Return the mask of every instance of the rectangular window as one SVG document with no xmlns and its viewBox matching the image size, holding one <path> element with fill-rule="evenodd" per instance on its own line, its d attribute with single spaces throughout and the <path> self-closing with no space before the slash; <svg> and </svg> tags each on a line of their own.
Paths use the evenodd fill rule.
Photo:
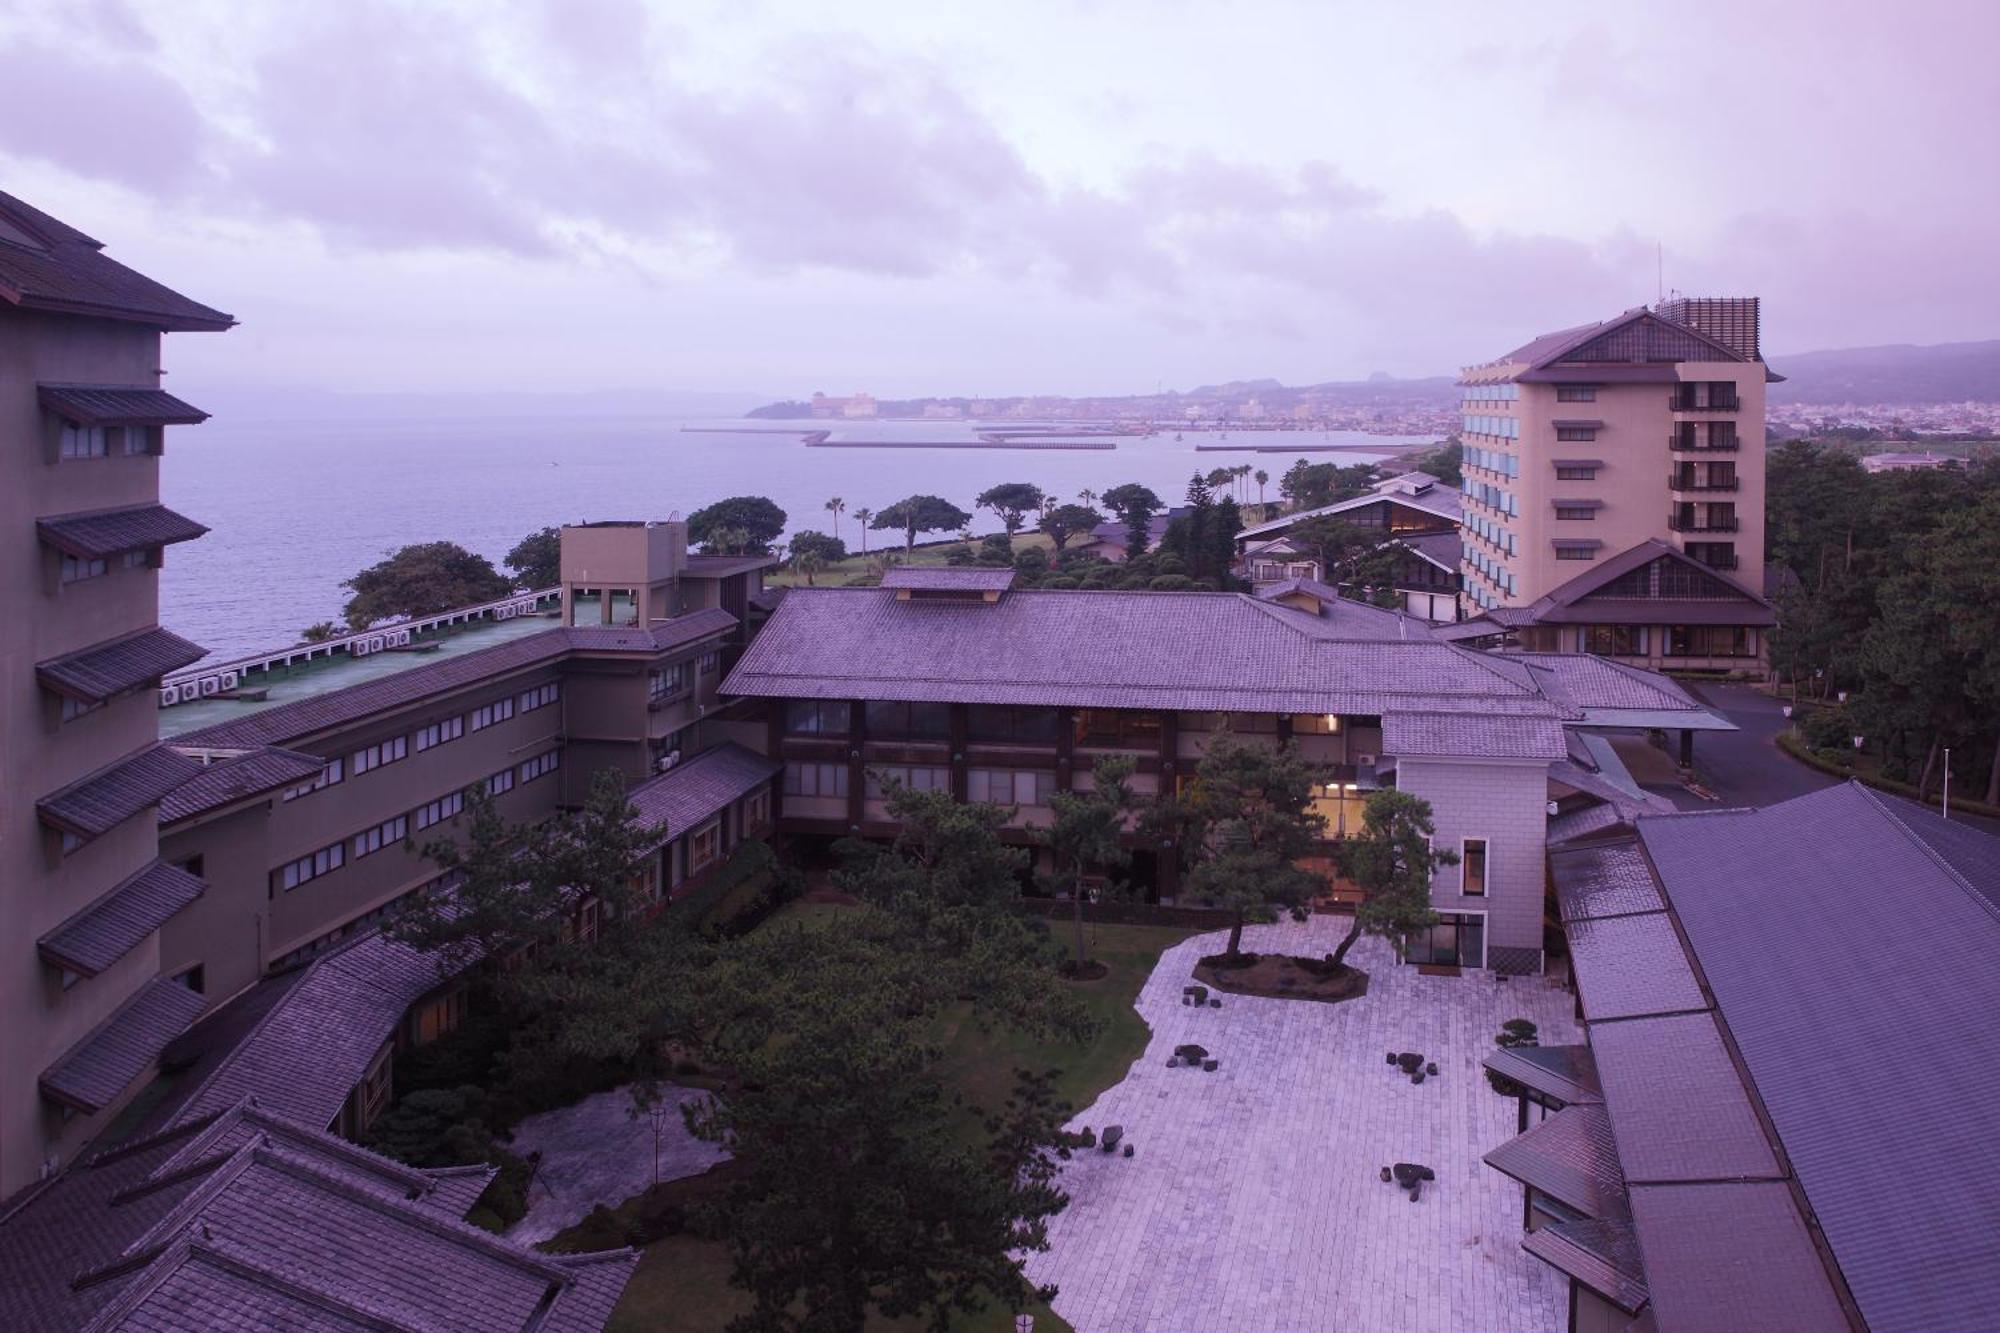
<svg viewBox="0 0 2000 1333">
<path fill-rule="evenodd" d="M 947 740 L 950 732 L 950 706 L 942 703 L 890 701 L 870 701 L 865 706 L 866 734 L 870 740 Z"/>
<path fill-rule="evenodd" d="M 1485 962 L 1484 939 L 1485 917 L 1480 913 L 1440 913 L 1435 925 L 1408 938 L 1405 943 L 1404 958 L 1407 963 L 1476 968 L 1483 967 Z"/>
<path fill-rule="evenodd" d="M 968 710 L 968 738 L 976 742 L 1047 746 L 1053 746 L 1057 740 L 1058 715 L 1055 709 L 1018 706 L 971 705 Z"/>
<path fill-rule="evenodd" d="M 849 790 L 847 765 L 843 764 L 791 762 L 785 765 L 785 794 L 803 797 L 845 797 Z"/>
<path fill-rule="evenodd" d="M 1565 426 L 1558 426 L 1556 430 L 1556 437 L 1559 442 L 1585 442 L 1594 441 L 1596 437 L 1596 429 L 1591 427 Z"/>
<path fill-rule="evenodd" d="M 108 562 L 103 559 L 82 559 L 69 555 L 62 555 L 61 560 L 60 580 L 64 585 L 103 576 L 108 573 Z"/>
<path fill-rule="evenodd" d="M 455 792 L 430 802 L 419 808 L 416 813 L 416 827 L 420 830 L 431 827 L 462 812 L 465 798 L 463 792 Z"/>
<path fill-rule="evenodd" d="M 1488 870 L 1488 841 L 1483 838 L 1467 838 L 1462 841 L 1461 850 L 1462 893 L 1466 895 L 1482 895 L 1486 893 Z"/>
<path fill-rule="evenodd" d="M 1055 787 L 1054 774 L 1045 771 L 1035 770 L 971 769 L 968 775 L 968 801 L 1008 805 L 1045 806 Z"/>
<path fill-rule="evenodd" d="M 551 750 L 522 762 L 518 767 L 519 779 L 523 782 L 533 781 L 557 770 L 560 762 L 560 750 Z"/>
<path fill-rule="evenodd" d="M 1595 402 L 1597 385 L 1558 385 L 1556 395 L 1557 402 Z"/>
<path fill-rule="evenodd" d="M 310 781 L 295 785 L 283 793 L 282 800 L 288 802 L 340 783 L 344 780 L 344 760 L 339 758 L 327 760 L 319 775 Z"/>
<path fill-rule="evenodd" d="M 409 740 L 407 736 L 398 736 L 354 752 L 351 759 L 352 772 L 357 776 L 388 764 L 397 762 L 407 757 Z"/>
<path fill-rule="evenodd" d="M 1671 626 L 1667 628 L 1668 641 L 1665 655 L 1672 657 L 1743 657 L 1751 655 L 1749 631 L 1745 626 Z"/>
<path fill-rule="evenodd" d="M 1315 713 L 1293 715 L 1292 724 L 1293 733 L 1297 735 L 1338 735 L 1342 729 L 1339 715 Z"/>
<path fill-rule="evenodd" d="M 273 889 L 288 892 L 343 866 L 346 861 L 346 846 L 345 841 L 333 844 L 283 865 L 272 873 Z"/>
<path fill-rule="evenodd" d="M 942 766 L 878 766 L 869 768 L 866 775 L 866 796 L 877 799 L 883 797 L 890 781 L 917 791 L 950 791 L 950 768 Z"/>
<path fill-rule="evenodd" d="M 1108 748 L 1157 749 L 1160 737 L 1160 718 L 1152 713 L 1100 709 L 1084 709 L 1076 715 L 1075 744 L 1088 747 Z"/>
<path fill-rule="evenodd" d="M 155 568 L 158 564 L 159 548 L 153 547 L 123 553 L 120 560 L 121 568 L 129 570 Z"/>
<path fill-rule="evenodd" d="M 86 701 L 64 696 L 60 703 L 60 720 L 66 723 L 98 710 L 104 706 L 104 700 Z"/>
<path fill-rule="evenodd" d="M 1556 520 L 1575 521 L 1590 521 L 1596 518 L 1596 505 L 1568 505 L 1558 502 L 1555 506 L 1555 516 Z"/>
<path fill-rule="evenodd" d="M 79 426 L 73 423 L 64 423 L 61 429 L 59 451 L 60 458 L 67 460 L 107 457 L 108 443 L 104 428 Z"/>
<path fill-rule="evenodd" d="M 1596 479 L 1597 470 L 1596 466 L 1574 465 L 1557 465 L 1556 470 L 1556 479 L 1561 480 L 1574 480 L 1587 481 Z"/>
<path fill-rule="evenodd" d="M 556 682 L 551 682 L 523 692 L 517 696 L 516 703 L 520 712 L 525 713 L 557 702 L 560 696 L 560 685 Z"/>
<path fill-rule="evenodd" d="M 471 716 L 471 730 L 476 731 L 513 718 L 515 710 L 515 702 L 513 698 L 505 698 L 475 709 Z"/>
<path fill-rule="evenodd" d="M 697 874 L 716 862 L 721 853 L 722 825 L 720 820 L 715 820 L 694 831 L 689 840 L 689 874 Z"/>
<path fill-rule="evenodd" d="M 692 684 L 687 663 L 679 663 L 650 672 L 648 680 L 648 702 L 659 702 L 676 697 L 688 691 Z"/>
<path fill-rule="evenodd" d="M 1617 625 L 1584 626 L 1579 632 L 1581 650 L 1589 653 L 1612 656 L 1635 656 L 1645 654 L 1647 645 L 1647 632 L 1645 626 Z"/>
<path fill-rule="evenodd" d="M 484 780 L 484 787 L 489 796 L 501 794 L 512 790 L 516 781 L 514 769 L 510 767 L 492 774 Z"/>
<path fill-rule="evenodd" d="M 466 718 L 462 715 L 457 715 L 419 729 L 416 735 L 416 749 L 420 752 L 459 738 L 464 734 Z"/>
<path fill-rule="evenodd" d="M 770 823 L 770 793 L 768 788 L 762 788 L 745 798 L 742 807 L 742 825 L 746 835 L 764 829 Z"/>
<path fill-rule="evenodd" d="M 1594 560 L 1597 548 L 1580 545 L 1557 545 L 1554 549 L 1555 558 L 1560 561 L 1589 561 Z"/>
<path fill-rule="evenodd" d="M 354 858 L 359 859 L 403 840 L 408 834 L 408 816 L 398 816 L 352 837 L 352 849 Z"/>
<path fill-rule="evenodd" d="M 847 701 L 824 700 L 789 700 L 785 706 L 785 729 L 791 735 L 846 735 L 850 728 L 850 705 Z"/>
<path fill-rule="evenodd" d="M 714 674 L 719 670 L 721 655 L 719 651 L 710 651 L 702 655 L 698 661 L 698 669 L 701 675 Z"/>
</svg>

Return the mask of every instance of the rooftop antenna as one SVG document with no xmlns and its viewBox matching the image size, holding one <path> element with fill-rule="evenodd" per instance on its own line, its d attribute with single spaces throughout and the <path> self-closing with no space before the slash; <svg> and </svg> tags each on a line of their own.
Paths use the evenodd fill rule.
<svg viewBox="0 0 2000 1333">
<path fill-rule="evenodd" d="M 1663 250 L 1663 244 L 1656 241 L 1656 279 L 1657 303 L 1664 303 Z"/>
</svg>

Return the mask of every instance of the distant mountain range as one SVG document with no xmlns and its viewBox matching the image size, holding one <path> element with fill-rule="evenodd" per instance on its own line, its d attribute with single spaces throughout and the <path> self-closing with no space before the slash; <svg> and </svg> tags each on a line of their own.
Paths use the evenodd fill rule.
<svg viewBox="0 0 2000 1333">
<path fill-rule="evenodd" d="M 1922 345 L 1901 344 L 1767 356 L 1769 364 L 1787 380 L 1770 386 L 1768 397 L 1773 404 L 1901 404 L 2000 401 L 2000 340 Z"/>
</svg>

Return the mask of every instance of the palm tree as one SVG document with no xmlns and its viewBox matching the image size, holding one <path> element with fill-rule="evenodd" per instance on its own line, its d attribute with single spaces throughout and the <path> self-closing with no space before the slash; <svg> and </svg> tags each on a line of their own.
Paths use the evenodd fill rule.
<svg viewBox="0 0 2000 1333">
<path fill-rule="evenodd" d="M 837 539 L 839 515 L 847 508 L 843 499 L 837 496 L 831 498 L 825 502 L 824 509 L 833 515 L 832 524 L 832 535 Z"/>
<path fill-rule="evenodd" d="M 814 586 L 814 574 L 823 568 L 823 560 L 817 551 L 809 550 L 795 557 L 793 562 L 797 571 L 804 575 L 807 587 Z"/>
<path fill-rule="evenodd" d="M 1085 507 L 1092 507 L 1097 498 L 1097 493 L 1086 487 L 1078 493 L 1078 500 Z"/>
<path fill-rule="evenodd" d="M 860 530 L 861 554 L 867 555 L 866 535 L 870 521 L 875 517 L 875 512 L 867 508 L 860 508 L 855 511 Z"/>
<path fill-rule="evenodd" d="M 1268 472 L 1259 468 L 1254 474 L 1254 478 L 1259 488 L 1259 504 L 1260 510 L 1264 510 L 1266 506 L 1265 495 L 1265 488 L 1269 478 Z"/>
</svg>

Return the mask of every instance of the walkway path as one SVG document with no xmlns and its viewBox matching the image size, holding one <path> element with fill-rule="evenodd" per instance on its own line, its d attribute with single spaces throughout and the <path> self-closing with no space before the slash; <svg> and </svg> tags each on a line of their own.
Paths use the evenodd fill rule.
<svg viewBox="0 0 2000 1333">
<path fill-rule="evenodd" d="M 516 1128 L 510 1149 L 524 1156 L 539 1150 L 543 1156 L 528 1191 L 526 1216 L 507 1233 L 509 1238 L 526 1244 L 544 1240 L 582 1220 L 598 1204 L 614 1206 L 648 1189 L 654 1182 L 654 1127 L 648 1116 L 632 1117 L 629 1090 L 621 1088 L 589 1096 L 575 1105 L 524 1118 Z M 658 1179 L 664 1181 L 701 1173 L 729 1156 L 724 1150 L 690 1135 L 678 1111 L 679 1104 L 707 1096 L 703 1091 L 668 1086 L 659 1142 Z"/>
<path fill-rule="evenodd" d="M 1350 956 L 1373 975 L 1369 995 L 1339 1005 L 1223 996 L 1221 1010 L 1185 1008 L 1179 1000 L 1198 956 L 1220 949 L 1224 935 L 1198 936 L 1167 951 L 1136 1001 L 1154 1033 L 1144 1057 L 1075 1122 L 1095 1128 L 1120 1123 L 1137 1150 L 1133 1159 L 1083 1152 L 1063 1171 L 1071 1205 L 1050 1225 L 1052 1249 L 1028 1260 L 1031 1277 L 1061 1286 L 1054 1307 L 1082 1333 L 1553 1329 L 1566 1322 L 1566 1283 L 1521 1250 L 1521 1189 L 1481 1162 L 1481 1155 L 1514 1135 L 1515 1104 L 1491 1091 L 1478 1067 L 1502 1021 L 1520 1015 L 1540 1024 L 1545 1042 L 1578 1041 L 1569 996 L 1538 979 L 1435 978 L 1398 966 L 1384 944 L 1365 940 Z M 1321 917 L 1246 930 L 1245 947 L 1319 956 L 1333 949 L 1346 921 Z M 1404 1160 L 1428 1164 L 1438 1175 L 1417 1203 L 1378 1176 L 1381 1166 Z M 1440 1075 L 1416 1087 L 1385 1064 L 1390 1050 L 1417 1050 L 1440 1066 Z M 1221 1061 L 1215 1073 L 1164 1067 L 1176 1044 L 1197 1041 Z"/>
</svg>

